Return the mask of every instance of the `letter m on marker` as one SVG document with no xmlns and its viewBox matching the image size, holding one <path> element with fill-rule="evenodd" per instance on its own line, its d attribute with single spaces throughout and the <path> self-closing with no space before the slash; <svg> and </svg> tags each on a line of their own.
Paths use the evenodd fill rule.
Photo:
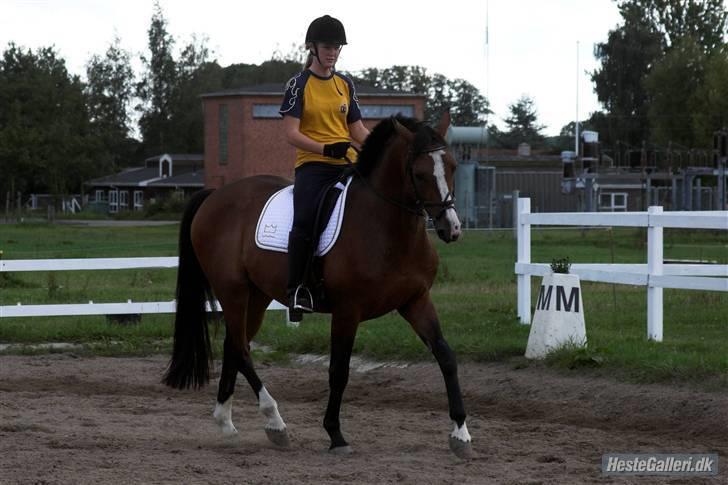
<svg viewBox="0 0 728 485">
<path fill-rule="evenodd" d="M 549 285 L 547 291 L 544 285 L 541 285 L 539 293 L 537 300 L 536 307 L 537 310 L 549 310 L 553 286 Z"/>
<path fill-rule="evenodd" d="M 557 286 L 556 297 L 556 310 L 561 312 L 561 307 L 562 301 L 564 306 L 564 311 L 570 312 L 573 304 L 575 308 L 574 312 L 579 312 L 579 287 L 573 287 L 567 302 L 566 294 L 565 290 L 563 286 Z"/>
</svg>

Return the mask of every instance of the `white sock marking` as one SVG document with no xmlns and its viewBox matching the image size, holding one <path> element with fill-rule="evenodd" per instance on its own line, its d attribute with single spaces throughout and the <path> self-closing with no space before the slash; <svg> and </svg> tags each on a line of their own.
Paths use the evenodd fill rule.
<svg viewBox="0 0 728 485">
<path fill-rule="evenodd" d="M 277 402 L 273 399 L 264 386 L 263 386 L 259 394 L 259 411 L 269 419 L 264 428 L 279 431 L 285 430 L 286 426 L 278 411 Z"/>
<path fill-rule="evenodd" d="M 471 437 L 469 433 L 465 421 L 462 426 L 463 427 L 458 427 L 457 423 L 453 421 L 454 429 L 450 436 L 460 441 L 467 443 L 471 441 Z"/>
<path fill-rule="evenodd" d="M 233 395 L 231 395 L 223 404 L 217 402 L 213 414 L 213 416 L 222 429 L 223 434 L 228 435 L 232 435 L 238 432 L 233 424 L 231 416 Z"/>
</svg>

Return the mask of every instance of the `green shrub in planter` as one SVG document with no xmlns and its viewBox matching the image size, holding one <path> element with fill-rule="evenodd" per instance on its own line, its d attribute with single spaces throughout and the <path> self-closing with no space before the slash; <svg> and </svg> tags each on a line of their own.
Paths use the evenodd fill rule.
<svg viewBox="0 0 728 485">
<path fill-rule="evenodd" d="M 561 259 L 553 259 L 551 264 L 551 268 L 553 273 L 569 274 L 570 270 L 571 264 L 568 257 Z"/>
</svg>

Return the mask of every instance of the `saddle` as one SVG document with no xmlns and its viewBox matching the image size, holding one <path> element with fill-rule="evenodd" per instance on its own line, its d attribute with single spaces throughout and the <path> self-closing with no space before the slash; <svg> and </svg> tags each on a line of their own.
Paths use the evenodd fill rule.
<svg viewBox="0 0 728 485">
<path fill-rule="evenodd" d="M 316 248 L 311 256 L 304 278 L 304 285 L 311 290 L 315 305 L 315 310 L 319 311 L 327 306 L 326 302 L 325 285 L 323 280 L 322 259 L 334 246 L 338 238 L 342 226 L 347 194 L 352 179 L 350 175 L 345 179 L 325 188 L 325 193 L 320 201 L 314 226 L 313 242 L 312 246 Z M 293 186 L 290 185 L 273 194 L 266 203 L 259 217 L 256 232 L 255 242 L 259 248 L 278 252 L 287 252 L 288 240 L 288 235 L 291 230 L 293 221 Z"/>
</svg>

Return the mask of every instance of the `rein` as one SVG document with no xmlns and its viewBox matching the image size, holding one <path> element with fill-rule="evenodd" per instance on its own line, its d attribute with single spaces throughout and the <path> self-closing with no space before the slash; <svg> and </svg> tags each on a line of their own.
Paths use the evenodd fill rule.
<svg viewBox="0 0 728 485">
<path fill-rule="evenodd" d="M 349 163 L 349 169 L 355 173 L 373 193 L 383 200 L 405 211 L 413 214 L 417 216 L 429 216 L 426 209 L 432 207 L 439 207 L 440 210 L 433 220 L 437 221 L 444 215 L 447 210 L 454 207 L 455 198 L 452 192 L 448 192 L 443 201 L 423 201 L 414 176 L 413 165 L 416 158 L 421 154 L 428 154 L 445 149 L 445 146 L 437 146 L 437 147 L 417 152 L 410 150 L 406 165 L 406 169 L 411 183 L 415 193 L 416 200 L 414 206 L 410 204 L 394 199 L 384 194 L 370 183 L 359 171 L 354 163 L 347 157 L 343 157 Z M 361 152 L 355 147 L 352 147 L 359 153 Z"/>
</svg>

